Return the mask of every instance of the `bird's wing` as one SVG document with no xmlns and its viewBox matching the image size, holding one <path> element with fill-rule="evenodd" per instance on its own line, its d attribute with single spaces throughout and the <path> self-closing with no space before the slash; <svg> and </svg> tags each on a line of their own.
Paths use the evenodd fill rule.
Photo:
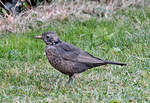
<svg viewBox="0 0 150 103">
<path fill-rule="evenodd" d="M 100 63 L 104 63 L 105 62 L 101 59 L 97 58 L 86 52 L 70 44 L 63 42 L 65 43 L 63 43 L 60 45 L 58 46 L 62 49 L 60 50 L 61 52 L 62 58 L 66 60 L 76 62 L 89 64 L 93 63 L 92 64 Z"/>
</svg>

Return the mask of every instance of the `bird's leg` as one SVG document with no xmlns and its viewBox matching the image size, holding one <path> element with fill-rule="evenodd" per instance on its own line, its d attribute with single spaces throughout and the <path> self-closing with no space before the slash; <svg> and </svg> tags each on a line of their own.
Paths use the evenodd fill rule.
<svg viewBox="0 0 150 103">
<path fill-rule="evenodd" d="M 68 83 L 73 82 L 74 82 L 75 77 L 76 79 L 77 74 L 72 74 L 74 75 L 69 75 L 69 78 Z"/>
<path fill-rule="evenodd" d="M 69 78 L 68 83 L 70 83 L 72 81 L 73 77 L 73 75 L 69 75 Z"/>
</svg>

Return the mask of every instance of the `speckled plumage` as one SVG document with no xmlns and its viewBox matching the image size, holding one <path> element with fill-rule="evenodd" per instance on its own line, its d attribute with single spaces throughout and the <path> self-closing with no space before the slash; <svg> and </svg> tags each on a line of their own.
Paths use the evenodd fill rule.
<svg viewBox="0 0 150 103">
<path fill-rule="evenodd" d="M 81 50 L 81 49 L 60 40 L 56 32 L 46 32 L 41 35 L 43 36 L 36 36 L 36 38 L 41 39 L 43 39 L 47 46 L 46 47 L 46 51 L 45 49 L 46 55 L 51 65 L 56 69 L 62 73 L 69 75 L 70 79 L 75 74 L 77 74 L 85 71 L 91 68 L 103 65 L 110 64 L 123 65 L 127 65 L 123 63 L 122 63 L 106 61 L 93 56 L 85 51 Z"/>
</svg>

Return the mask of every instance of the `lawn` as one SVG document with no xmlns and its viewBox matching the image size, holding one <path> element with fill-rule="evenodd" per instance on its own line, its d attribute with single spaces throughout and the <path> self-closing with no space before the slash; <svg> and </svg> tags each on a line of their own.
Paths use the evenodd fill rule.
<svg viewBox="0 0 150 103">
<path fill-rule="evenodd" d="M 127 10 L 118 11 L 117 14 L 107 19 L 105 18 L 100 19 L 92 18 L 90 20 L 82 21 L 54 21 L 50 23 L 48 27 L 37 30 L 33 29 L 32 32 L 18 33 L 2 33 L 0 36 L 0 102 L 11 102 L 44 103 L 50 102 L 57 103 L 75 103 L 79 102 L 84 103 L 100 103 L 98 102 L 107 103 L 127 103 L 131 102 L 136 103 L 146 103 L 150 102 L 150 14 L 149 9 L 139 9 L 131 8 Z M 111 65 L 103 66 L 91 69 L 79 75 L 73 84 L 66 84 L 68 80 L 68 76 L 62 74 L 53 68 L 49 63 L 45 55 L 45 45 L 43 41 L 33 39 L 35 35 L 39 35 L 46 31 L 56 31 L 62 40 L 72 44 L 96 56 L 106 60 L 124 62 L 129 65 L 123 67 L 119 66 Z"/>
</svg>

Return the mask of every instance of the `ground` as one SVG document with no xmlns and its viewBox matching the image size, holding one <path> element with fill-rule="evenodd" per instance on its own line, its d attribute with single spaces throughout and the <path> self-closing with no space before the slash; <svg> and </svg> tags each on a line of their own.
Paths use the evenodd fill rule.
<svg viewBox="0 0 150 103">
<path fill-rule="evenodd" d="M 58 21 L 52 22 L 47 28 L 34 29 L 30 32 L 20 33 L 9 33 L 0 35 L 0 102 L 30 102 L 34 103 L 61 102 L 74 103 L 78 102 L 89 103 L 100 103 L 98 102 L 107 103 L 126 103 L 130 102 L 137 103 L 146 103 L 150 102 L 150 34 L 150 16 L 149 9 L 140 9 L 130 8 L 127 10 L 123 10 L 119 11 L 114 15 L 110 18 L 104 18 L 100 19 L 92 18 L 90 20 L 82 21 Z M 129 65 L 121 67 L 121 66 L 110 65 L 94 68 L 83 73 L 75 80 L 73 84 L 66 84 L 68 79 L 66 75 L 62 74 L 53 68 L 49 63 L 45 55 L 45 45 L 43 41 L 37 40 L 34 39 L 34 36 L 42 33 L 46 31 L 56 31 L 59 35 L 61 39 L 78 47 L 96 56 L 106 60 L 117 61 L 126 63 Z"/>
</svg>

